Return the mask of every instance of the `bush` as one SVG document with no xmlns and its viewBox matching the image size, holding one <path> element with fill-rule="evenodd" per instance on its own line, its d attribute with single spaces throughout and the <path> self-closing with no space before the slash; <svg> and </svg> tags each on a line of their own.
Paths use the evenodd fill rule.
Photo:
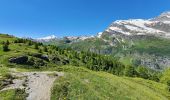
<svg viewBox="0 0 170 100">
<path fill-rule="evenodd" d="M 70 83 L 69 81 L 66 81 L 61 84 L 55 84 L 52 91 L 52 94 L 55 95 L 55 98 L 53 99 L 57 100 L 61 100 L 59 99 L 64 100 L 70 100 L 66 97 L 68 96 Z"/>
<path fill-rule="evenodd" d="M 31 46 L 33 44 L 32 41 L 28 41 L 28 46 Z"/>
<path fill-rule="evenodd" d="M 29 57 L 28 64 L 29 65 L 34 65 L 34 60 L 32 56 L 30 59 Z"/>
<path fill-rule="evenodd" d="M 167 83 L 168 86 L 170 86 L 170 80 L 168 80 Z"/>
<path fill-rule="evenodd" d="M 43 60 L 36 59 L 35 61 L 34 59 L 34 67 L 38 69 L 46 64 L 45 63 Z"/>
<path fill-rule="evenodd" d="M 4 52 L 9 51 L 9 47 L 6 43 L 4 44 L 3 45 L 3 50 Z"/>
<path fill-rule="evenodd" d="M 7 39 L 6 43 L 8 46 L 10 44 L 8 40 Z"/>
<path fill-rule="evenodd" d="M 37 42 L 34 46 L 35 49 L 39 49 Z"/>
<path fill-rule="evenodd" d="M 26 100 L 26 97 L 29 95 L 25 93 L 27 92 L 23 89 L 16 89 L 15 92 L 15 96 L 14 94 L 13 100 Z"/>
<path fill-rule="evenodd" d="M 149 71 L 146 67 L 140 66 L 137 68 L 138 76 L 142 78 L 147 79 L 149 78 Z"/>
<path fill-rule="evenodd" d="M 136 75 L 136 71 L 134 67 L 130 65 L 129 65 L 125 67 L 125 76 L 127 76 L 132 77 Z"/>
<path fill-rule="evenodd" d="M 45 51 L 43 52 L 48 52 L 48 50 L 46 46 L 44 46 L 43 50 Z"/>
<path fill-rule="evenodd" d="M 37 51 L 40 53 L 42 53 L 42 50 L 40 49 Z"/>
<path fill-rule="evenodd" d="M 168 88 L 169 93 L 170 91 L 170 80 L 168 80 L 167 82 Z"/>
</svg>

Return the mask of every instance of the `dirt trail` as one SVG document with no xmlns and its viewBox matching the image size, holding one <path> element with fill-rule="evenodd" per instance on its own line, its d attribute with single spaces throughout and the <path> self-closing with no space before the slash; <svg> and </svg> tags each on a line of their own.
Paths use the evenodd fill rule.
<svg viewBox="0 0 170 100">
<path fill-rule="evenodd" d="M 48 74 L 54 74 L 50 72 L 38 72 L 36 73 L 26 73 L 26 74 L 28 77 L 28 83 L 27 81 L 28 89 L 27 87 L 26 92 L 30 95 L 27 98 L 27 100 L 50 100 L 51 90 L 52 87 L 55 80 L 58 76 L 62 76 L 64 74 L 62 73 L 54 73 L 57 74 L 57 77 L 53 76 L 49 76 Z"/>
<path fill-rule="evenodd" d="M 13 84 L 8 85 L 7 87 L 0 91 L 11 89 L 19 88 L 23 88 L 23 84 L 24 84 L 26 92 L 27 94 L 28 92 L 28 97 L 25 99 L 30 100 L 50 100 L 51 90 L 52 87 L 55 80 L 59 77 L 64 75 L 64 73 L 60 72 L 21 72 L 23 73 L 19 72 L 15 72 L 17 73 L 13 73 L 14 75 L 18 77 L 23 77 L 18 79 L 13 80 Z"/>
</svg>

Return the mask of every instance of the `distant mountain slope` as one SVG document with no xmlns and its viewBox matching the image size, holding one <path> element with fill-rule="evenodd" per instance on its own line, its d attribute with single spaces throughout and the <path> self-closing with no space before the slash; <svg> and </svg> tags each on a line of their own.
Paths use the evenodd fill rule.
<svg viewBox="0 0 170 100">
<path fill-rule="evenodd" d="M 111 24 L 105 31 L 101 32 L 94 37 L 90 37 L 82 40 L 83 39 L 74 39 L 64 38 L 60 40 L 56 41 L 51 40 L 53 41 L 46 42 L 46 44 L 55 44 L 63 48 L 72 48 L 76 50 L 80 50 L 89 51 L 101 54 L 110 54 L 120 59 L 123 63 L 127 64 L 142 65 L 147 66 L 154 69 L 160 70 L 170 66 L 170 16 L 170 12 L 165 12 L 160 15 L 160 16 L 146 20 L 147 19 L 140 19 L 120 20 L 116 21 Z"/>
</svg>

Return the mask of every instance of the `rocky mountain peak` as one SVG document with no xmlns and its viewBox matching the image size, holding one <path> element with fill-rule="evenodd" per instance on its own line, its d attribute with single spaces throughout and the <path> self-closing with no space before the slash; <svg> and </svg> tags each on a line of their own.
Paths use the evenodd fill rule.
<svg viewBox="0 0 170 100">
<path fill-rule="evenodd" d="M 159 16 L 163 16 L 170 17 L 170 11 L 168 11 L 163 13 Z"/>
<path fill-rule="evenodd" d="M 165 22 L 169 21 L 170 24 L 170 11 L 166 11 L 168 12 L 164 12 L 159 16 L 154 19 L 154 21 L 163 21 L 161 22 L 167 21 Z"/>
<path fill-rule="evenodd" d="M 122 20 L 118 20 L 112 23 L 105 31 L 109 33 L 113 36 L 114 35 L 123 35 L 128 36 L 145 35 L 152 35 L 161 37 L 166 38 L 170 38 L 170 12 L 165 12 L 163 13 L 159 16 L 155 18 L 149 19 L 136 19 Z"/>
<path fill-rule="evenodd" d="M 42 38 L 37 38 L 36 41 L 43 42 L 47 42 L 51 40 L 57 39 L 58 38 L 54 35 L 49 35 L 51 36 L 47 36 Z"/>
</svg>

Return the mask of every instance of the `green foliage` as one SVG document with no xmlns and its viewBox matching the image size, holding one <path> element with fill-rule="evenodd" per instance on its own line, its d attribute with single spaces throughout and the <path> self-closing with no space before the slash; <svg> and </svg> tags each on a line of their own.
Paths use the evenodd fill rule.
<svg viewBox="0 0 170 100">
<path fill-rule="evenodd" d="M 39 49 L 39 47 L 37 43 L 35 45 L 34 43 L 34 48 L 37 49 Z"/>
<path fill-rule="evenodd" d="M 170 80 L 168 80 L 167 83 L 168 86 L 170 86 Z"/>
<path fill-rule="evenodd" d="M 4 52 L 9 51 L 9 47 L 6 43 L 4 44 L 3 45 L 3 50 Z"/>
<path fill-rule="evenodd" d="M 109 99 L 138 99 L 145 100 L 147 99 L 152 100 L 156 100 L 169 99 L 169 93 L 167 90 L 168 86 L 167 85 L 169 79 L 167 78 L 169 74 L 166 74 L 161 77 L 161 82 L 166 84 L 162 84 L 157 82 L 149 81 L 152 80 L 159 81 L 159 78 L 157 73 L 148 69 L 145 67 L 140 67 L 126 66 L 113 57 L 106 55 L 102 55 L 86 51 L 87 52 L 75 51 L 69 48 L 62 49 L 58 47 L 51 45 L 45 46 L 49 50 L 44 50 L 44 45 L 29 40 L 25 40 L 14 38 L 8 36 L 4 36 L 0 42 L 9 40 L 10 44 L 10 52 L 4 52 L 0 51 L 0 62 L 3 66 L 21 68 L 25 70 L 28 69 L 31 71 L 38 71 L 51 69 L 52 70 L 61 71 L 65 71 L 64 77 L 61 77 L 55 82 L 51 98 L 52 100 L 61 99 L 79 99 L 92 100 L 96 99 L 100 100 Z M 9 100 L 12 98 L 18 98 L 15 100 L 20 100 L 20 97 L 25 97 L 25 91 L 19 90 L 12 90 L 8 91 L 0 92 L 0 97 L 9 98 Z M 8 63 L 8 59 L 12 57 L 16 57 L 19 55 L 24 55 L 29 57 L 27 64 L 18 64 Z M 13 77 L 8 73 L 9 71 L 3 67 L 0 70 L 0 76 L 5 79 Z M 38 45 L 38 49 L 35 49 L 34 45 Z M 41 56 L 46 57 L 50 60 L 48 61 Z M 128 76 L 130 77 L 117 77 L 124 75 Z M 130 78 L 135 76 L 140 78 Z M 141 78 L 150 79 L 150 80 L 145 80 Z M 14 40 L 18 40 L 15 44 Z M 85 67 L 91 70 L 88 70 L 83 67 Z M 41 53 L 37 53 L 41 50 Z M 113 76 L 117 74 L 119 76 Z M 75 65 L 73 66 L 68 66 L 69 65 Z M 61 66 L 65 64 L 66 66 Z M 30 41 L 30 45 L 28 45 Z M 0 83 L 1 85 L 1 80 Z"/>
<path fill-rule="evenodd" d="M 42 53 L 42 50 L 40 49 L 37 50 L 39 51 L 37 52 Z"/>
<path fill-rule="evenodd" d="M 141 77 L 145 79 L 148 79 L 149 78 L 148 73 L 148 69 L 146 67 L 140 66 L 137 68 L 137 70 L 139 77 Z"/>
<path fill-rule="evenodd" d="M 51 100 L 58 100 L 62 99 L 71 100 L 98 100 L 110 100 L 114 98 L 116 100 L 138 100 L 140 97 L 140 100 L 168 100 L 170 95 L 168 91 L 167 90 L 167 86 L 153 81 L 136 78 L 121 77 L 115 76 L 114 75 L 103 72 L 96 72 L 85 69 L 80 70 L 77 68 L 72 66 L 73 69 L 74 67 L 74 71 L 67 71 L 64 76 L 55 81 L 52 91 L 51 98 Z M 64 67 L 65 66 L 61 67 L 64 68 Z"/>
<path fill-rule="evenodd" d="M 48 48 L 45 46 L 43 46 L 43 48 L 44 52 L 48 52 Z"/>
<path fill-rule="evenodd" d="M 134 69 L 129 68 L 129 66 L 127 66 L 127 67 L 116 59 L 111 56 L 106 55 L 102 55 L 86 51 L 87 52 L 78 52 L 69 48 L 62 49 L 53 45 L 43 45 L 42 43 L 38 43 L 25 39 L 17 39 L 14 41 L 14 45 L 13 43 L 10 44 L 16 46 L 17 43 L 23 47 L 24 45 L 24 48 L 18 47 L 22 49 L 18 49 L 20 50 L 24 50 L 19 53 L 21 53 L 25 52 L 25 50 L 28 49 L 27 51 L 28 53 L 35 50 L 32 49 L 36 49 L 35 52 L 39 52 L 40 54 L 44 54 L 48 56 L 49 58 L 50 63 L 57 65 L 70 65 L 79 66 L 83 66 L 89 69 L 96 71 L 103 71 L 111 73 L 115 75 L 124 76 L 122 75 L 131 76 L 129 77 L 137 76 L 148 79 L 154 79 L 152 78 L 154 77 L 150 78 L 150 75 L 147 75 L 148 73 L 144 76 L 142 72 L 141 73 L 139 69 L 139 75 L 137 75 Z M 38 68 L 38 69 L 42 67 L 48 66 L 49 63 L 45 64 L 46 60 L 39 58 L 41 59 L 35 59 L 35 57 L 31 55 L 28 55 L 34 58 L 30 59 L 29 60 L 26 65 L 28 66 L 29 65 L 33 66 L 33 68 Z M 28 44 L 29 42 L 35 46 L 32 48 L 32 46 L 28 46 Z M 14 48 L 14 50 L 17 50 L 17 48 Z M 98 41 L 100 40 L 95 40 Z M 90 39 L 89 41 L 91 41 Z M 25 47 L 26 49 L 24 49 Z M 41 62 L 43 63 L 40 63 Z"/>
<path fill-rule="evenodd" d="M 34 45 L 33 44 L 33 42 L 32 41 L 28 41 L 28 46 Z"/>
<path fill-rule="evenodd" d="M 26 100 L 27 94 L 26 95 L 25 90 L 21 89 L 16 89 L 14 90 L 8 90 L 0 92 L 0 100 Z"/>
<path fill-rule="evenodd" d="M 57 84 L 53 87 L 52 93 L 53 95 L 53 99 L 55 100 L 64 99 L 62 100 L 66 99 L 70 99 L 68 98 L 67 98 L 69 90 L 68 92 L 69 83 L 70 84 L 67 80 L 66 82 L 62 82 L 64 83 L 60 86 L 61 85 Z M 59 94 L 61 95 L 58 95 Z"/>
<path fill-rule="evenodd" d="M 9 45 L 10 44 L 8 40 L 6 41 L 6 45 Z"/>
<path fill-rule="evenodd" d="M 8 40 L 5 42 L 3 40 L 2 44 L 2 48 L 4 52 L 11 50 L 9 48 L 9 44 L 10 44 Z"/>
<path fill-rule="evenodd" d="M 168 84 L 169 86 L 170 76 L 170 69 L 168 69 L 164 71 L 162 77 L 161 75 L 160 81 L 165 84 Z"/>
<path fill-rule="evenodd" d="M 39 69 L 44 66 L 45 66 L 45 61 L 41 59 L 33 57 L 30 57 L 27 63 L 29 65 L 30 65 L 34 68 Z"/>
<path fill-rule="evenodd" d="M 125 67 L 125 76 L 127 76 L 131 77 L 135 76 L 137 72 L 136 71 L 134 67 L 130 65 L 129 65 Z"/>
<path fill-rule="evenodd" d="M 169 53 L 170 55 L 170 41 L 169 39 L 165 39 L 153 37 L 149 37 L 151 38 L 142 39 L 135 42 L 135 44 L 131 49 L 131 51 L 136 51 L 140 53 L 145 53 L 152 54 L 160 56 L 170 56 Z"/>
<path fill-rule="evenodd" d="M 1 55 L 0 58 L 3 58 L 2 60 L 0 59 L 0 61 L 4 62 L 5 61 L 7 66 L 8 65 L 12 66 L 14 67 L 18 65 L 12 64 L 8 64 L 8 58 L 13 57 L 15 57 L 15 55 L 24 55 L 28 56 L 29 60 L 26 64 L 22 65 L 24 67 L 28 67 L 33 66 L 33 68 L 40 68 L 48 66 L 51 66 L 51 64 L 60 66 L 61 65 L 66 65 L 83 66 L 89 69 L 96 71 L 103 71 L 114 74 L 114 75 L 123 76 L 123 75 L 130 76 L 136 76 L 141 77 L 147 79 L 156 80 L 157 76 L 155 75 L 151 75 L 152 72 L 144 72 L 148 69 L 144 70 L 140 69 L 140 68 L 137 70 L 138 74 L 135 74 L 136 67 L 134 70 L 133 67 L 126 66 L 113 57 L 112 56 L 96 54 L 89 51 L 84 52 L 78 51 L 73 50 L 69 48 L 63 48 L 65 49 L 52 45 L 44 45 L 41 43 L 34 42 L 30 40 L 26 39 L 14 38 L 10 38 L 9 43 L 10 41 L 10 45 L 11 51 L 7 53 L 0 54 Z M 100 47 L 100 44 L 105 45 L 105 43 L 99 39 L 97 39 L 94 41 L 90 39 L 89 39 L 87 43 L 88 44 L 93 41 L 95 45 L 97 44 L 98 46 L 96 47 Z M 36 57 L 32 55 L 28 55 L 32 53 L 34 54 L 38 53 L 39 51 L 40 56 L 45 55 L 47 56 L 48 62 L 47 60 L 42 58 L 43 57 Z M 7 40 L 4 39 L 4 41 L 7 41 L 8 39 L 7 37 Z M 27 45 L 30 44 L 29 46 Z"/>
</svg>

